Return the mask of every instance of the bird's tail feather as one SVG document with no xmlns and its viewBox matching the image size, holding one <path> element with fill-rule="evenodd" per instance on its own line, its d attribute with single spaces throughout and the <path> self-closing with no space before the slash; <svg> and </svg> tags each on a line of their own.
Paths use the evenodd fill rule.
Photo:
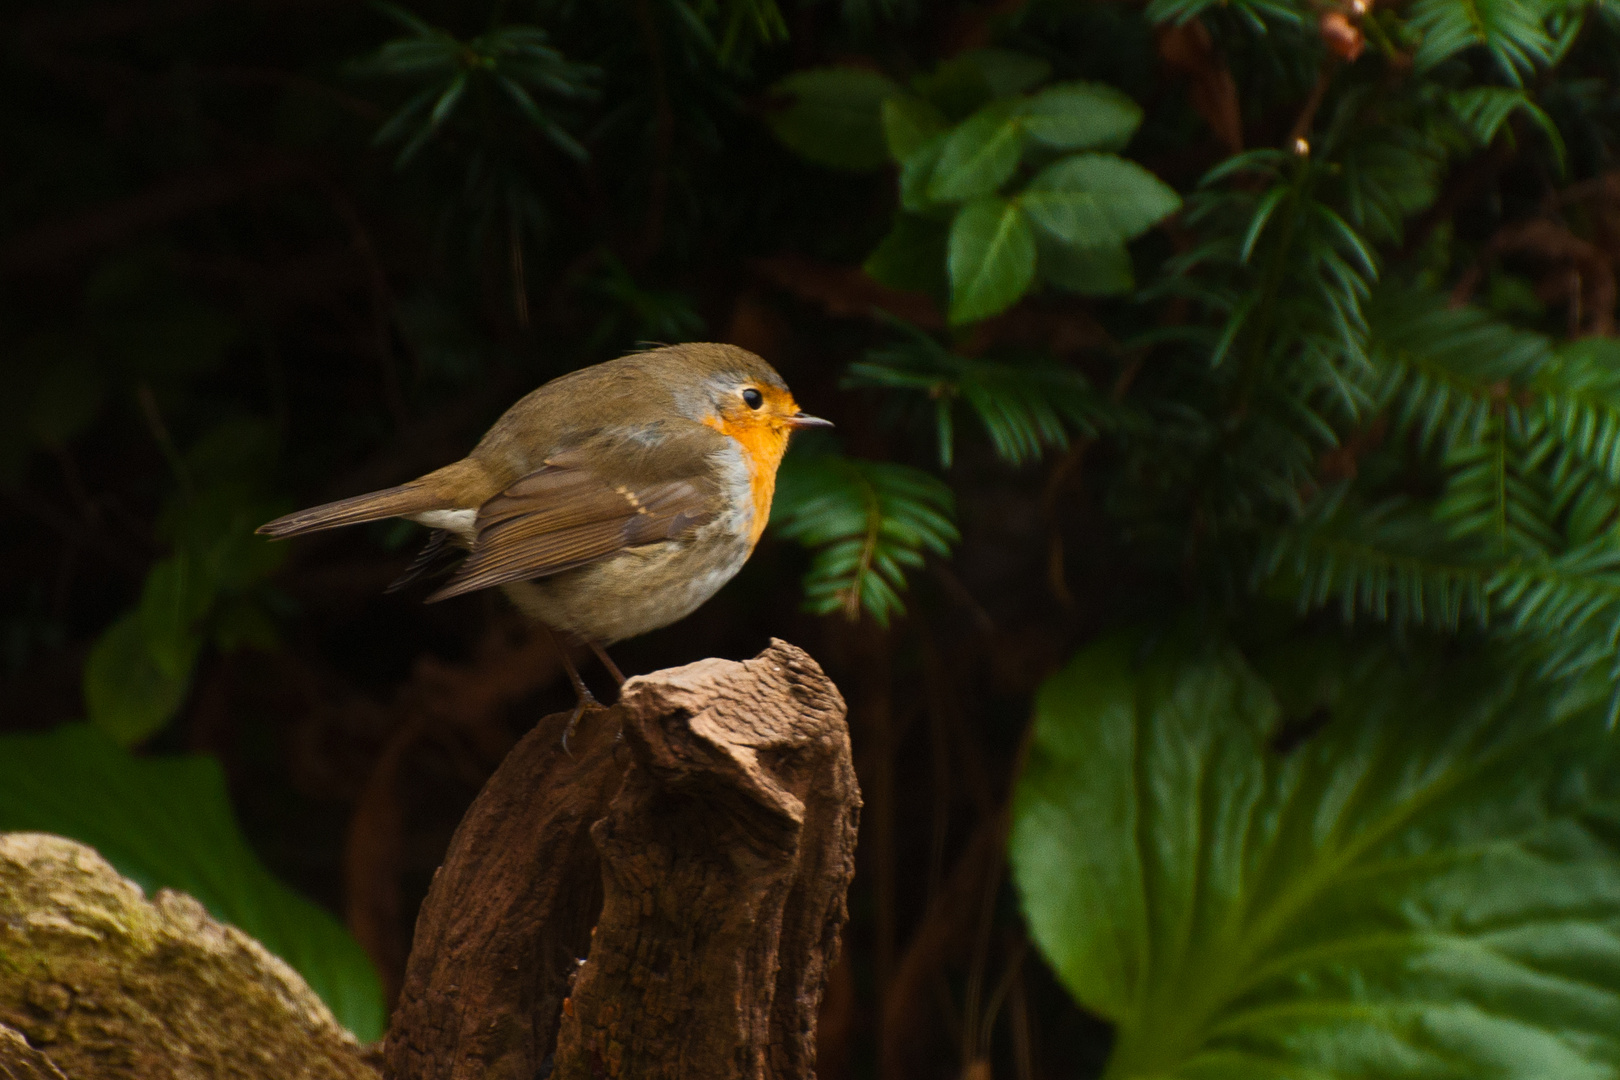
<svg viewBox="0 0 1620 1080">
<path fill-rule="evenodd" d="M 257 533 L 279 539 L 331 528 L 368 522 L 386 518 L 413 514 L 441 507 L 442 500 L 414 482 L 325 504 L 288 514 L 259 527 Z"/>
<path fill-rule="evenodd" d="M 429 511 L 476 507 L 483 499 L 475 497 L 489 482 L 480 466 L 468 459 L 463 459 L 405 484 L 313 507 L 284 516 L 259 527 L 257 533 L 277 539 L 338 527 L 395 517 L 411 516 Z"/>
</svg>

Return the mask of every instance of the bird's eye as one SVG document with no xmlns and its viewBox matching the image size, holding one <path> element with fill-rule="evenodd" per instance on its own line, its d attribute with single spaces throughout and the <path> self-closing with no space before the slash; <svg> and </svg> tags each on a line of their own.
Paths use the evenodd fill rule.
<svg viewBox="0 0 1620 1080">
<path fill-rule="evenodd" d="M 760 392 L 756 388 L 749 387 L 742 390 L 742 398 L 750 409 L 757 410 L 762 407 L 763 402 L 763 398 Z"/>
</svg>

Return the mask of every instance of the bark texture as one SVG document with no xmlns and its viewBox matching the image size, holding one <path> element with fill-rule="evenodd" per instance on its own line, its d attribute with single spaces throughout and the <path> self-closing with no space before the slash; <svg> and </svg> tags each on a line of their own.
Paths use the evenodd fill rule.
<svg viewBox="0 0 1620 1080">
<path fill-rule="evenodd" d="M 0 1080 L 378 1080 L 362 1049 L 293 970 L 239 930 L 215 921 L 195 899 L 166 889 L 150 900 L 89 847 L 59 837 L 34 833 L 0 834 Z"/>
<path fill-rule="evenodd" d="M 629 680 L 616 707 L 586 715 L 568 756 L 559 745 L 564 716 L 549 717 L 515 747 L 464 818 L 424 904 L 386 1051 L 388 1075 L 399 1080 L 642 1077 L 742 1078 L 814 1076 L 816 1016 L 844 922 L 860 804 L 840 694 L 806 653 L 780 641 L 745 663 L 712 660 Z"/>
</svg>

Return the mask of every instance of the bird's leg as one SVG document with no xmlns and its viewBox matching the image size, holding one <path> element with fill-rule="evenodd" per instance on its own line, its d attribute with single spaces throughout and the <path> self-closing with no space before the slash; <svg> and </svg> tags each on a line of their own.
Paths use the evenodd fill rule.
<svg viewBox="0 0 1620 1080">
<path fill-rule="evenodd" d="M 562 738 L 562 745 L 565 752 L 572 753 L 569 749 L 569 739 L 588 706 L 599 704 L 582 678 L 568 651 L 562 644 L 550 627 L 546 626 L 546 631 L 568 675 L 576 693 L 576 704 L 565 726 Z"/>
<path fill-rule="evenodd" d="M 618 686 L 622 688 L 627 679 L 604 648 L 594 641 L 587 640 L 587 644 L 605 668 L 614 678 Z"/>
</svg>

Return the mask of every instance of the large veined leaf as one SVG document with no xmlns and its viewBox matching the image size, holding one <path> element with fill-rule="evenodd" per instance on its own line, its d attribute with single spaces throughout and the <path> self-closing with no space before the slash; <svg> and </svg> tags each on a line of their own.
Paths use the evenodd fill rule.
<svg viewBox="0 0 1620 1080">
<path fill-rule="evenodd" d="M 773 96 L 783 99 L 784 107 L 767 112 L 766 120 L 778 139 L 794 151 L 817 164 L 853 171 L 871 170 L 884 164 L 888 157 L 882 114 L 884 100 L 900 92 L 898 85 L 880 73 L 858 68 L 829 67 L 794 72 L 772 87 Z"/>
<path fill-rule="evenodd" d="M 261 864 L 236 828 L 221 768 L 206 756 L 136 758 L 89 725 L 66 725 L 44 734 L 0 736 L 0 831 L 38 831 L 63 835 L 94 847 L 121 872 L 149 891 L 164 887 L 185 891 L 204 904 L 215 916 L 243 930 L 296 969 L 349 1029 L 363 1042 L 380 1038 L 386 1021 L 386 1005 L 378 978 L 365 952 L 335 917 L 282 884 Z"/>
<path fill-rule="evenodd" d="M 1033 936 L 1077 1001 L 1118 1025 L 1107 1078 L 1464 1080 L 1615 1077 L 1620 1069 L 1620 745 L 1604 728 L 1601 687 L 1588 696 L 1555 696 L 1504 667 L 1402 661 L 1386 655 L 1295 657 L 1278 666 L 1297 690 L 1276 693 L 1232 649 L 1111 639 L 1088 648 L 1044 687 L 1037 702 L 1034 745 L 1015 797 L 1011 859 Z M 1325 726 L 1292 751 L 1275 749 L 1283 716 L 1314 718 Z"/>
<path fill-rule="evenodd" d="M 950 320 L 955 324 L 985 318 L 1004 310 L 1022 296 L 1033 280 L 1036 261 L 1035 237 L 1026 217 L 1015 202 L 989 196 L 966 206 L 955 217 L 948 240 L 948 268 L 951 284 Z"/>
</svg>

